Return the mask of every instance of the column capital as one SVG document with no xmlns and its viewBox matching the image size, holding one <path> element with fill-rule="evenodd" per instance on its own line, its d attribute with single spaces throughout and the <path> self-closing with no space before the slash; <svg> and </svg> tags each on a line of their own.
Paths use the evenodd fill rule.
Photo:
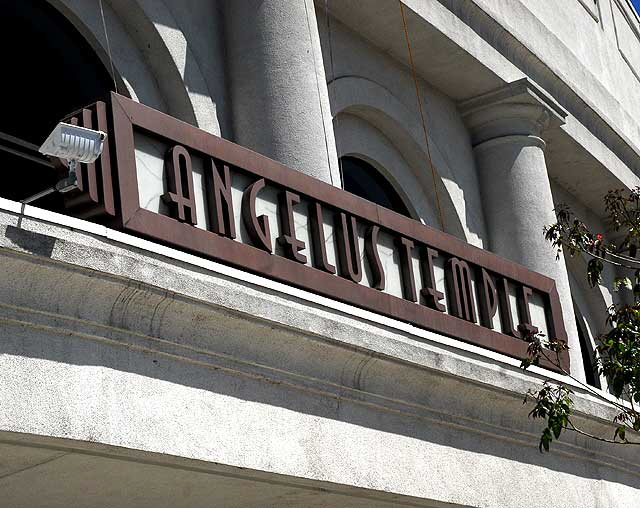
<svg viewBox="0 0 640 508">
<path fill-rule="evenodd" d="M 537 139 L 542 143 L 542 134 L 546 129 L 558 127 L 564 124 L 567 113 L 557 102 L 526 77 L 476 97 L 462 101 L 458 105 L 460 111 L 466 124 L 470 131 L 474 147 L 488 141 L 507 137 L 511 139 L 526 138 Z"/>
</svg>

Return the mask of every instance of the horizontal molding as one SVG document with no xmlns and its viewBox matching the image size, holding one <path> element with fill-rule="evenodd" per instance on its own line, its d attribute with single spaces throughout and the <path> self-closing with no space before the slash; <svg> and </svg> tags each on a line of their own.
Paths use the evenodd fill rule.
<svg viewBox="0 0 640 508">
<path fill-rule="evenodd" d="M 79 331 L 73 326 L 79 324 L 84 329 L 88 323 L 61 316 L 54 316 L 28 309 L 19 309 L 0 304 L 0 325 L 7 330 L 14 328 L 23 328 L 43 331 L 53 336 L 73 337 L 107 345 L 151 354 L 178 363 L 188 363 L 202 368 L 219 370 L 233 376 L 246 377 L 261 381 L 283 389 L 292 389 L 304 392 L 311 396 L 333 399 L 340 403 L 350 403 L 364 406 L 380 411 L 394 413 L 406 418 L 417 418 L 429 424 L 441 425 L 465 433 L 471 433 L 528 448 L 536 448 L 539 436 L 536 432 L 520 430 L 490 423 L 458 414 L 436 410 L 424 405 L 416 404 L 338 385 L 280 370 L 266 367 L 179 345 L 152 337 L 144 338 L 138 334 L 127 335 L 124 331 L 117 339 Z M 589 462 L 640 477 L 640 465 L 622 459 L 609 453 L 585 448 L 565 440 L 554 443 L 554 453 L 570 458 Z M 4 315 L 9 310 L 16 311 L 29 321 L 8 319 Z M 511 396 L 514 414 L 522 410 L 521 397 Z M 44 324 L 46 316 L 58 322 L 56 327 Z M 484 401 L 485 397 L 478 393 L 477 400 Z M 59 326 L 61 321 L 67 326 Z M 371 355 L 362 354 L 366 358 Z"/>
<path fill-rule="evenodd" d="M 295 291 L 263 287 L 251 280 L 238 280 L 230 270 L 224 273 L 170 258 L 171 251 L 154 252 L 96 235 L 96 225 L 89 224 L 92 234 L 79 231 L 83 221 L 73 220 L 74 229 L 26 216 L 0 215 L 0 252 L 7 274 L 0 282 L 0 317 L 4 328 L 40 330 L 61 340 L 87 340 L 109 347 L 155 355 L 175 363 L 222 371 L 227 375 L 253 379 L 282 390 L 295 390 L 316 398 L 364 406 L 406 418 L 416 418 L 460 432 L 470 432 L 531 448 L 537 446 L 537 424 L 527 419 L 521 400 L 528 389 L 539 386 L 547 371 L 522 372 L 519 368 L 438 342 L 439 337 L 411 327 L 391 328 L 390 321 L 371 323 L 346 306 L 336 310 L 300 297 Z M 607 446 L 591 449 L 572 439 L 557 444 L 556 452 L 602 465 L 606 464 L 630 474 L 639 474 L 634 462 L 607 452 Z M 613 409 L 576 390 L 577 407 L 589 425 L 606 428 Z M 18 223 L 49 247 L 47 256 L 30 245 L 19 246 L 8 242 L 1 223 Z M 65 298 L 42 301 L 54 286 Z M 493 405 L 490 421 L 483 412 L 489 399 Z M 87 299 L 86 287 L 101 298 Z M 246 337 L 261 337 L 261 342 L 249 342 Z M 48 219 L 68 220 L 53 213 Z M 166 249 L 147 241 L 144 246 Z M 221 335 L 211 334 L 216 328 L 225 332 Z M 121 240 L 138 241 L 123 234 Z M 515 425 L 504 426 L 505 419 Z"/>
<path fill-rule="evenodd" d="M 638 122 L 632 116 L 579 59 L 553 33 L 522 5 L 519 13 L 526 16 L 530 26 L 536 26 L 540 33 L 540 38 L 546 41 L 548 46 L 562 52 L 569 61 L 567 68 L 580 69 L 580 73 L 592 83 L 597 85 L 595 89 L 599 97 L 604 99 L 605 104 L 584 93 L 579 85 L 561 69 L 548 62 L 526 41 L 522 40 L 517 32 L 511 32 L 514 26 L 504 26 L 502 21 L 497 19 L 495 12 L 486 12 L 477 0 L 461 4 L 453 0 L 437 0 L 469 26 L 500 53 L 505 56 L 524 73 L 541 86 L 571 114 L 599 139 L 638 176 L 640 175 L 640 145 L 626 133 L 620 131 L 621 126 L 628 125 L 638 127 Z M 620 118 L 614 120 L 608 112 L 603 110 L 606 105 L 620 113 Z"/>
</svg>

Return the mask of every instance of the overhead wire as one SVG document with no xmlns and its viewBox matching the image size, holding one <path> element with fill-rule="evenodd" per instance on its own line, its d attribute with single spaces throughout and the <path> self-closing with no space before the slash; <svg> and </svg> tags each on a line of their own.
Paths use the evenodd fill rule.
<svg viewBox="0 0 640 508">
<path fill-rule="evenodd" d="M 427 156 L 428 162 L 431 172 L 440 226 L 441 230 L 445 232 L 445 226 L 444 217 L 438 191 L 438 179 L 436 170 L 432 160 L 430 144 L 422 97 L 421 96 L 419 82 L 415 66 L 412 47 L 404 7 L 402 0 L 398 0 L 400 9 L 404 32 L 407 48 L 409 61 L 417 99 L 419 112 L 426 146 Z"/>
<path fill-rule="evenodd" d="M 113 61 L 109 39 L 106 24 L 104 13 L 103 5 L 103 1 L 99 0 L 99 5 L 102 23 L 105 37 L 110 66 L 111 71 L 111 75 L 114 83 L 114 91 L 119 94 L 118 89 L 117 81 L 114 68 Z"/>
</svg>

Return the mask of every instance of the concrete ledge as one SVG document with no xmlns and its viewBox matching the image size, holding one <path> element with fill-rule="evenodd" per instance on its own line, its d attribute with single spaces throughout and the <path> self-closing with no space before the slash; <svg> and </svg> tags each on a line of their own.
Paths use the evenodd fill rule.
<svg viewBox="0 0 640 508">
<path fill-rule="evenodd" d="M 443 502 L 476 506 L 474 483 L 483 482 L 482 471 L 491 478 L 493 494 L 487 497 L 485 484 L 482 499 L 509 500 L 510 506 L 531 506 L 531 493 L 513 491 L 513 476 L 549 478 L 544 471 L 555 470 L 558 491 L 572 490 L 583 507 L 585 489 L 602 480 L 619 490 L 621 499 L 632 499 L 640 482 L 640 466 L 633 451 L 589 442 L 570 435 L 544 457 L 537 452 L 538 424 L 528 419 L 521 402 L 524 392 L 539 385 L 544 372 L 523 373 L 516 361 L 276 283 L 88 223 L 33 208 L 2 201 L 0 215 L 0 257 L 5 274 L 0 283 L 0 386 L 0 404 L 7 409 L 0 417 L 0 429 L 6 432 L 78 441 L 91 448 L 109 446 L 154 453 Z M 576 401 L 586 427 L 604 431 L 613 408 L 579 392 Z M 469 488 L 440 489 L 453 476 Z"/>
</svg>

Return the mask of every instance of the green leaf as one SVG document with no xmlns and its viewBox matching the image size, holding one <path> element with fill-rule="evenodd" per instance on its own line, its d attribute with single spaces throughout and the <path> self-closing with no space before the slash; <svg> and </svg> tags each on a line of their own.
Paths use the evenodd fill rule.
<svg viewBox="0 0 640 508">
<path fill-rule="evenodd" d="M 603 262 L 599 259 L 594 258 L 590 259 L 587 265 L 587 278 L 589 283 L 591 287 L 595 287 L 600 283 L 601 279 L 601 275 L 604 268 Z"/>
<path fill-rule="evenodd" d="M 616 242 L 605 241 L 603 234 L 590 231 L 589 227 L 565 205 L 558 205 L 555 211 L 558 222 L 544 228 L 544 236 L 554 248 L 558 256 L 588 255 L 589 259 L 587 263 L 586 278 L 591 287 L 608 284 L 610 290 L 618 291 L 624 289 L 631 292 L 632 302 L 613 304 L 606 309 L 606 330 L 596 341 L 594 356 L 598 374 L 606 378 L 614 396 L 640 404 L 640 271 L 637 250 L 640 245 L 640 186 L 630 191 L 623 189 L 611 189 L 604 198 L 605 210 L 608 215 L 604 222 L 620 233 Z M 536 392 L 528 393 L 526 401 L 534 404 L 529 413 L 530 417 L 543 419 L 546 425 L 541 433 L 539 447 L 541 452 L 548 451 L 554 439 L 558 440 L 571 423 L 572 405 L 572 391 L 566 386 L 545 381 L 543 387 Z M 527 343 L 527 355 L 520 365 L 524 369 L 536 364 L 550 352 L 557 355 L 566 349 L 566 344 L 536 334 L 522 337 Z M 627 444 L 626 430 L 633 429 L 640 433 L 640 412 L 622 405 L 622 411 L 614 418 L 615 430 L 614 439 Z M 612 282 L 602 281 L 605 263 L 613 264 L 618 275 Z"/>
<path fill-rule="evenodd" d="M 550 444 L 552 441 L 552 436 L 549 428 L 548 427 L 544 429 L 540 440 L 539 449 L 542 454 L 543 450 L 548 452 L 550 448 Z"/>
<path fill-rule="evenodd" d="M 633 282 L 632 281 L 629 277 L 624 277 L 620 278 L 615 278 L 613 286 L 615 291 L 619 291 L 621 287 L 630 290 L 632 290 L 633 286 Z"/>
</svg>

